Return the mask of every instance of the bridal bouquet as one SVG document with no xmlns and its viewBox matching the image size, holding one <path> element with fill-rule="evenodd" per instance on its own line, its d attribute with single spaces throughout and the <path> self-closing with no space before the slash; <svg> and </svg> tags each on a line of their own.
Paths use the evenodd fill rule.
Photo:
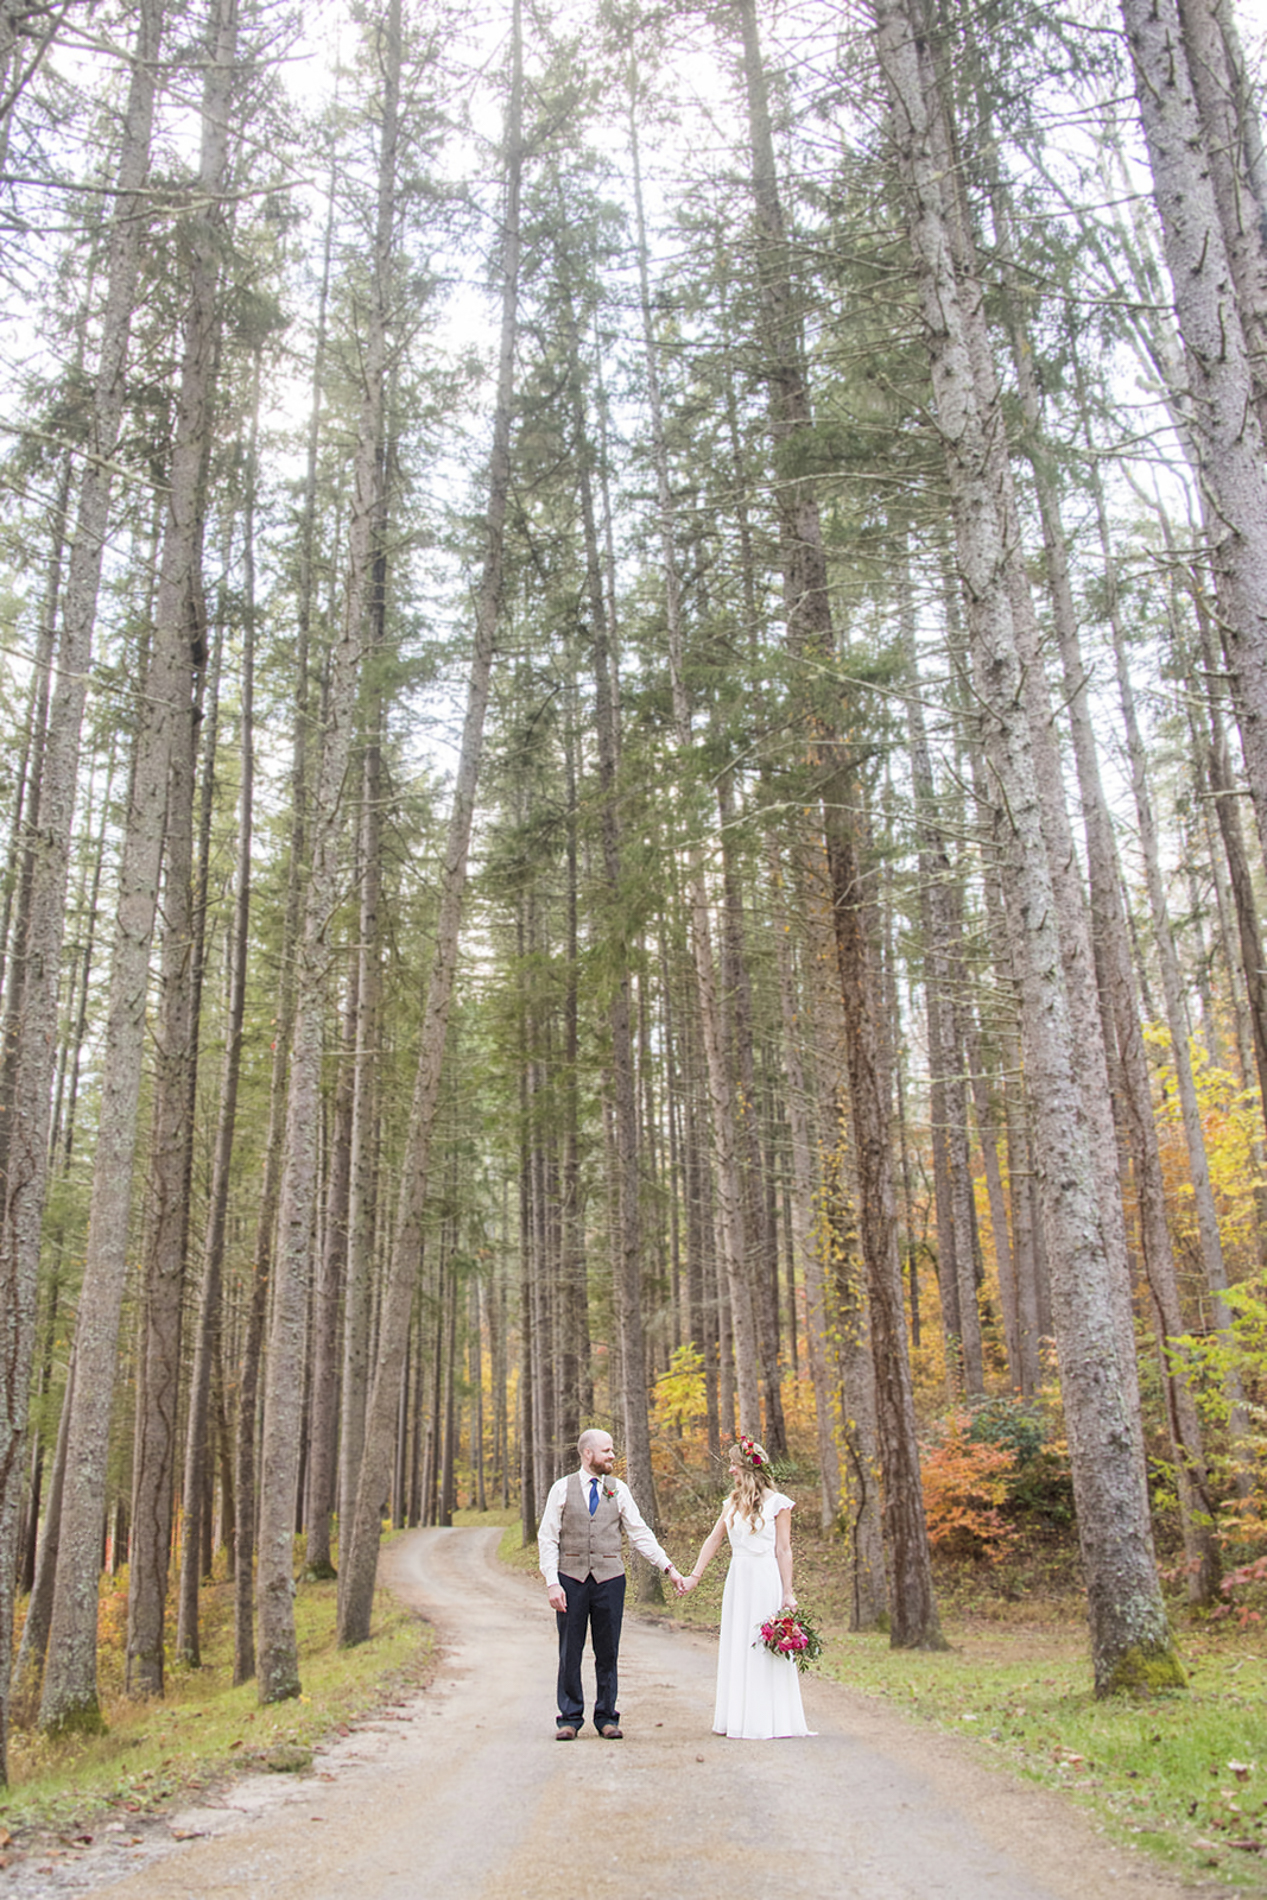
<svg viewBox="0 0 1267 1900">
<path fill-rule="evenodd" d="M 787 1611 L 761 1624 L 758 1638 L 752 1646 L 766 1648 L 770 1653 L 792 1659 L 802 1672 L 822 1651 L 821 1639 L 812 1621 L 802 1612 Z"/>
</svg>

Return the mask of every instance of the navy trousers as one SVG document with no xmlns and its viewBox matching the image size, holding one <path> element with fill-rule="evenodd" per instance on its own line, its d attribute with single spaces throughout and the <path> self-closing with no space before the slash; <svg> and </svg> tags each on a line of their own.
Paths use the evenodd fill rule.
<svg viewBox="0 0 1267 1900">
<path fill-rule="evenodd" d="M 558 1697 L 558 1724 L 581 1728 L 584 1718 L 582 1662 L 588 1632 L 592 1643 L 596 1673 L 596 1696 L 592 1718 L 597 1729 L 620 1722 L 617 1707 L 617 1665 L 626 1583 L 623 1571 L 616 1577 L 600 1582 L 591 1575 L 582 1581 L 560 1573 L 559 1581 L 567 1598 L 567 1612 L 556 1612 L 559 1642 Z"/>
</svg>

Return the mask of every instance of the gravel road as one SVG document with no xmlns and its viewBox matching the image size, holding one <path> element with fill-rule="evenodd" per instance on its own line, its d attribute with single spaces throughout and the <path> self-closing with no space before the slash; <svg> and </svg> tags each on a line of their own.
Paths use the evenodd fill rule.
<svg viewBox="0 0 1267 1900">
<path fill-rule="evenodd" d="M 135 1843 L 99 1838 L 71 1860 L 25 1861 L 0 1880 L 0 1900 L 95 1892 L 123 1900 L 538 1900 L 598 1885 L 637 1900 L 1101 1900 L 1164 1900 L 1193 1892 L 1144 1860 L 1107 1843 L 1075 1808 L 980 1763 L 969 1744 L 922 1729 L 835 1684 L 806 1677 L 804 1698 L 813 1738 L 762 1743 L 728 1741 L 710 1734 L 715 1646 L 709 1637 L 627 1614 L 621 1652 L 623 1742 L 603 1742 L 588 1726 L 572 1745 L 554 1741 L 555 1628 L 541 1588 L 497 1565 L 495 1528 L 411 1532 L 383 1553 L 387 1582 L 437 1623 L 443 1643 L 439 1672 L 426 1689 L 322 1751 L 310 1776 L 246 1775 L 208 1805 L 169 1816 Z"/>
</svg>

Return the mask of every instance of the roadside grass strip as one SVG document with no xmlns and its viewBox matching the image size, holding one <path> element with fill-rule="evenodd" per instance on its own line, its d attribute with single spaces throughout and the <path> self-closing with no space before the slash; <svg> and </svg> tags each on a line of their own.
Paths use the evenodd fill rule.
<svg viewBox="0 0 1267 1900">
<path fill-rule="evenodd" d="M 892 1651 L 885 1635 L 833 1633 L 820 1668 L 838 1681 L 969 1739 L 1024 1778 L 1062 1791 L 1095 1815 L 1111 1836 L 1144 1847 L 1184 1875 L 1219 1878 L 1233 1890 L 1267 1891 L 1267 1665 L 1231 1638 L 1189 1633 L 1181 1645 L 1190 1688 L 1142 1699 L 1098 1699 L 1087 1689 L 1090 1667 L 1082 1632 L 968 1627 L 947 1623 L 952 1652 L 942 1655 Z"/>
<path fill-rule="evenodd" d="M 28 1728 L 10 1734 L 10 1788 L 0 1796 L 4 1854 L 31 1830 L 89 1833 L 96 1827 L 162 1812 L 172 1804 L 243 1769 L 299 1770 L 311 1764 L 315 1746 L 423 1681 L 435 1644 L 430 1627 L 381 1589 L 376 1595 L 372 1639 L 356 1648 L 340 1649 L 335 1641 L 337 1583 L 304 1581 L 294 1599 L 303 1694 L 284 1703 L 261 1707 L 255 1680 L 233 1687 L 232 1583 L 211 1584 L 203 1592 L 202 1668 L 167 1667 L 165 1698 L 136 1701 L 123 1694 L 121 1656 L 108 1644 L 102 1649 L 101 1698 L 107 1729 L 101 1736 L 49 1739 Z"/>
</svg>

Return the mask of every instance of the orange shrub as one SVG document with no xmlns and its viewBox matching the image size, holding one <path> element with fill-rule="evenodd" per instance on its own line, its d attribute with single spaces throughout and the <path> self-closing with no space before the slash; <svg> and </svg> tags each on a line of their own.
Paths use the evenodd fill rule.
<svg viewBox="0 0 1267 1900">
<path fill-rule="evenodd" d="M 1017 1532 L 1004 1518 L 1001 1507 L 1006 1503 L 1013 1458 L 1009 1450 L 969 1438 L 970 1420 L 965 1413 L 955 1413 L 944 1422 L 938 1441 L 923 1456 L 921 1476 L 929 1541 L 938 1556 L 979 1558 L 994 1563 L 1008 1554 L 1017 1541 Z"/>
</svg>

